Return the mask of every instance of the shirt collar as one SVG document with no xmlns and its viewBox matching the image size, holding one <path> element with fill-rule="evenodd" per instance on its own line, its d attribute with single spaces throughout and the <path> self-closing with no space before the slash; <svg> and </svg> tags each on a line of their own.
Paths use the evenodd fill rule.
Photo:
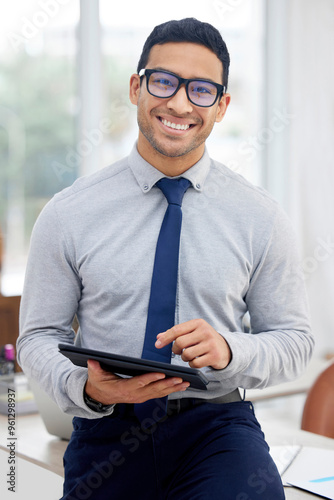
<svg viewBox="0 0 334 500">
<path fill-rule="evenodd" d="M 139 185 L 143 192 L 148 192 L 161 178 L 166 177 L 165 175 L 145 160 L 139 153 L 137 149 L 137 145 L 135 144 L 129 156 L 129 165 Z M 209 171 L 211 161 L 206 147 L 204 153 L 200 160 L 186 171 L 180 176 L 189 180 L 196 191 L 202 191 L 205 181 Z"/>
</svg>

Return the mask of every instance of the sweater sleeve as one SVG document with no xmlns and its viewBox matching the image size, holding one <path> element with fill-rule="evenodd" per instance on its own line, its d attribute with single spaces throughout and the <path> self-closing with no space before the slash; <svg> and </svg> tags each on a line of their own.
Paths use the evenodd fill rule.
<svg viewBox="0 0 334 500">
<path fill-rule="evenodd" d="M 57 216 L 56 205 L 53 198 L 46 206 L 39 217 L 33 230 L 20 311 L 20 333 L 17 343 L 18 362 L 27 376 L 36 380 L 65 413 L 87 418 L 96 418 L 102 415 L 89 409 L 83 399 L 83 391 L 87 378 L 87 369 L 76 367 L 58 351 L 58 343 L 73 343 L 75 334 L 71 327 L 81 296 L 81 281 L 73 259 L 74 250 L 69 244 L 64 235 Z"/>
<path fill-rule="evenodd" d="M 311 357 L 314 345 L 314 338 L 310 328 L 305 282 L 297 249 L 294 232 L 286 215 L 279 210 L 270 236 L 256 267 L 253 271 L 245 299 L 250 317 L 251 328 L 249 333 L 239 332 L 221 332 L 232 350 L 232 360 L 224 370 L 214 370 L 215 377 L 223 383 L 225 390 L 240 387 L 245 389 L 265 387 L 292 380 L 303 373 Z"/>
</svg>

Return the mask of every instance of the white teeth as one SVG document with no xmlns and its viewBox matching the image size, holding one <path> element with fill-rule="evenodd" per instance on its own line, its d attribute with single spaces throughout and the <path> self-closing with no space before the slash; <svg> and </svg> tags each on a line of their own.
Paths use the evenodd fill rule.
<svg viewBox="0 0 334 500">
<path fill-rule="evenodd" d="M 173 123 L 164 119 L 161 120 L 164 125 L 170 128 L 176 129 L 179 130 L 185 130 L 189 129 L 189 125 L 187 124 L 184 125 L 178 124 Z"/>
</svg>

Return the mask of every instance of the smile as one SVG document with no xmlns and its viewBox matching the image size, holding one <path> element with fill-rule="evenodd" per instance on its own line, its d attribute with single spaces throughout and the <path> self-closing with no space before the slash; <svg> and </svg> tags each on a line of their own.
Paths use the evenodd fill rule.
<svg viewBox="0 0 334 500">
<path fill-rule="evenodd" d="M 174 123 L 162 118 L 159 118 L 162 123 L 169 128 L 176 130 L 187 130 L 193 125 L 187 124 L 178 124 Z"/>
</svg>

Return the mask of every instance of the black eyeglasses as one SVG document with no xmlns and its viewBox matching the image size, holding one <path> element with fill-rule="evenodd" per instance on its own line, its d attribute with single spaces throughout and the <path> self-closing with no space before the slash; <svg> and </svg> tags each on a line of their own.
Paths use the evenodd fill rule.
<svg viewBox="0 0 334 500">
<path fill-rule="evenodd" d="M 196 106 L 207 107 L 214 105 L 217 100 L 225 91 L 225 87 L 217 83 L 216 83 L 202 79 L 184 79 L 170 72 L 151 69 L 142 69 L 139 73 L 140 77 L 146 76 L 146 83 L 148 92 L 155 97 L 164 98 L 169 98 L 175 95 L 178 91 L 181 85 L 185 84 L 187 96 L 190 102 Z"/>
</svg>

